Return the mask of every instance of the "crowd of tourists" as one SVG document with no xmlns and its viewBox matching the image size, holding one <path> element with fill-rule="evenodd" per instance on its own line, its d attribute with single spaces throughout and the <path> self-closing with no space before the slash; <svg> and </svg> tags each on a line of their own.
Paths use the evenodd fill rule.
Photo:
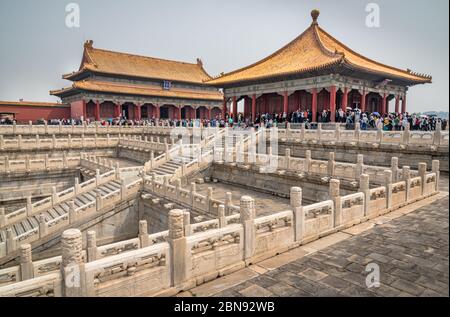
<svg viewBox="0 0 450 317">
<path fill-rule="evenodd" d="M 382 129 L 386 131 L 397 131 L 404 130 L 409 123 L 410 130 L 430 131 L 435 130 L 438 124 L 441 124 L 442 131 L 446 129 L 448 123 L 448 119 L 439 118 L 436 116 L 430 116 L 417 114 L 403 113 L 391 113 L 381 114 L 377 112 L 362 112 L 358 109 L 352 109 L 348 108 L 347 110 L 339 109 L 336 112 L 335 122 L 345 124 L 348 129 L 354 129 L 355 123 L 359 123 L 362 130 L 375 129 Z M 292 123 L 304 123 L 306 128 L 311 128 L 313 120 L 311 110 L 298 110 L 290 114 L 282 113 L 269 113 L 257 114 L 253 123 L 249 118 L 245 118 L 241 112 L 236 120 L 227 116 L 227 121 L 229 125 L 246 126 L 257 126 L 269 128 L 283 124 L 287 122 Z M 317 123 L 331 123 L 331 112 L 326 109 L 321 112 L 317 113 Z"/>
<path fill-rule="evenodd" d="M 155 125 L 159 123 L 168 126 L 197 127 L 201 126 L 224 127 L 227 125 L 231 127 L 239 127 L 243 128 L 250 127 L 263 127 L 267 128 L 276 127 L 287 122 L 295 124 L 300 123 L 304 123 L 307 129 L 313 128 L 313 116 L 310 110 L 299 110 L 288 114 L 284 113 L 258 113 L 253 121 L 248 117 L 244 117 L 244 113 L 239 113 L 237 119 L 232 116 L 227 115 L 223 118 L 219 115 L 211 119 L 162 119 L 150 118 L 138 120 L 133 120 L 121 117 L 104 120 L 99 121 L 101 125 L 120 125 L 124 126 L 141 125 Z M 404 113 L 391 113 L 381 114 L 377 112 L 362 112 L 358 109 L 349 109 L 344 110 L 339 108 L 336 112 L 335 122 L 344 124 L 349 129 L 354 129 L 355 123 L 359 123 L 362 130 L 377 129 L 382 129 L 386 131 L 400 131 L 405 129 L 408 124 L 411 130 L 428 131 L 434 130 L 440 124 L 443 131 L 447 128 L 448 120 L 432 116 Z M 52 119 L 47 123 L 51 125 L 82 125 L 85 121 L 78 119 Z M 317 123 L 327 123 L 331 122 L 331 112 L 326 109 L 321 112 L 317 113 Z M 0 124 L 13 124 L 14 120 L 8 117 L 0 119 Z M 95 121 L 86 118 L 85 122 L 88 126 Z M 44 120 L 37 120 L 36 124 L 44 124 Z"/>
</svg>

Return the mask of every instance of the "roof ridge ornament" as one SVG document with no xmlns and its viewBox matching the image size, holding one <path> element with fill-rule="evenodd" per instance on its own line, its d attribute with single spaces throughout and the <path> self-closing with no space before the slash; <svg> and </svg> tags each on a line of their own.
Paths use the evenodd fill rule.
<svg viewBox="0 0 450 317">
<path fill-rule="evenodd" d="M 87 48 L 93 48 L 93 40 L 88 40 L 84 43 L 84 47 Z"/>
<path fill-rule="evenodd" d="M 320 14 L 320 11 L 317 9 L 315 9 L 311 11 L 311 16 L 313 20 L 312 24 L 314 25 L 318 25 L 318 22 L 317 21 Z"/>
</svg>

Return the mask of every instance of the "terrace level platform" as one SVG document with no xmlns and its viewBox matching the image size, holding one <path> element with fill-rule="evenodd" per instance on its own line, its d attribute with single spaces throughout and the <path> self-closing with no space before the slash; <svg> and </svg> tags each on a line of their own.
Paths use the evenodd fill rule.
<svg viewBox="0 0 450 317">
<path fill-rule="evenodd" d="M 449 261 L 448 257 L 449 245 L 449 176 L 442 176 L 440 180 L 440 194 L 359 225 L 263 261 L 231 274 L 201 285 L 176 296 L 255 297 L 280 296 L 365 296 L 402 297 L 419 296 L 424 297 L 449 296 Z M 370 263 L 377 263 L 380 268 L 380 287 L 367 288 L 365 266 Z"/>
</svg>

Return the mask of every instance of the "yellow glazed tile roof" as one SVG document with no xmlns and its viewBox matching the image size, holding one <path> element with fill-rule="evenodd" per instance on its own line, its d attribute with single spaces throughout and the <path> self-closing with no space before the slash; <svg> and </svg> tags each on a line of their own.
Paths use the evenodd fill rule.
<svg viewBox="0 0 450 317">
<path fill-rule="evenodd" d="M 87 41 L 84 46 L 83 58 L 78 72 L 64 75 L 63 78 L 70 79 L 75 75 L 87 70 L 108 74 L 122 75 L 134 77 L 158 79 L 203 84 L 204 81 L 211 78 L 206 72 L 200 59 L 197 59 L 197 63 L 188 63 L 155 58 L 105 50 L 94 48 L 92 41 Z"/>
<path fill-rule="evenodd" d="M 312 11 L 313 22 L 309 28 L 294 40 L 271 55 L 260 61 L 251 65 L 206 81 L 206 83 L 215 85 L 235 83 L 243 81 L 247 81 L 294 74 L 326 68 L 340 63 L 344 64 L 367 71 L 379 73 L 388 76 L 392 76 L 417 83 L 431 82 L 430 76 L 416 74 L 410 71 L 402 70 L 373 61 L 353 51 L 327 33 L 319 27 L 317 23 L 318 11 Z"/>
<path fill-rule="evenodd" d="M 173 87 L 169 90 L 165 90 L 160 86 L 138 85 L 123 83 L 118 83 L 90 80 L 86 80 L 84 81 L 77 81 L 73 83 L 72 87 L 54 91 L 50 91 L 50 94 L 57 95 L 76 89 L 91 91 L 93 91 L 126 94 L 148 96 L 158 97 L 177 98 L 191 99 L 215 101 L 223 101 L 223 95 L 218 91 L 207 91 L 178 88 Z"/>
</svg>

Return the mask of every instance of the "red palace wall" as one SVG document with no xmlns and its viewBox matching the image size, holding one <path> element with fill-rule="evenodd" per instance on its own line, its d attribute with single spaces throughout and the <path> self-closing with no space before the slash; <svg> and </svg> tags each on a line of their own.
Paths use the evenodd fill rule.
<svg viewBox="0 0 450 317">
<path fill-rule="evenodd" d="M 20 123 L 27 123 L 30 121 L 35 121 L 41 119 L 47 120 L 56 119 L 61 119 L 65 118 L 67 119 L 71 117 L 71 108 L 69 107 L 41 106 L 31 106 L 9 105 L 0 105 L 0 113 L 15 113 L 15 119 Z"/>
<path fill-rule="evenodd" d="M 71 117 L 74 119 L 80 119 L 83 115 L 83 107 L 84 103 L 81 99 L 80 101 L 76 101 L 71 103 Z"/>
</svg>

